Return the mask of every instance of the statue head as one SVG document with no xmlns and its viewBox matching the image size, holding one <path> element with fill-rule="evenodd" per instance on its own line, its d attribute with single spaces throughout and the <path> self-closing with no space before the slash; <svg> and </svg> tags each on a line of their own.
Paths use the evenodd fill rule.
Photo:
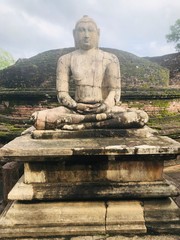
<svg viewBox="0 0 180 240">
<path fill-rule="evenodd" d="M 97 48 L 98 46 L 99 36 L 99 32 L 100 32 L 94 20 L 86 15 L 76 23 L 75 28 L 73 31 L 73 34 L 75 43 L 75 47 L 78 49 L 88 50 L 93 48 Z"/>
</svg>

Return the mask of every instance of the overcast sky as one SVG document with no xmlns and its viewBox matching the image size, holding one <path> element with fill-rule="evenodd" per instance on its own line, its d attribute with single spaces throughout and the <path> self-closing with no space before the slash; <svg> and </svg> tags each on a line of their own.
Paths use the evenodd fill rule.
<svg viewBox="0 0 180 240">
<path fill-rule="evenodd" d="M 0 0 L 0 47 L 12 54 L 15 59 L 30 57 L 47 50 L 74 46 L 72 31 L 76 22 L 84 15 L 88 15 L 94 19 L 101 31 L 100 40 L 100 46 L 114 48 L 130 52 L 139 56 L 157 56 L 175 52 L 174 45 L 166 42 L 165 36 L 169 31 L 170 26 L 174 24 L 177 19 L 180 18 L 180 0 Z"/>
</svg>

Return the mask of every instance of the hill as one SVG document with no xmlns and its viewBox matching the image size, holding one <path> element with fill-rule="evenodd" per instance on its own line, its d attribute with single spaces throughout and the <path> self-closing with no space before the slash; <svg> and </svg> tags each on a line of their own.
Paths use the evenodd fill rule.
<svg viewBox="0 0 180 240">
<path fill-rule="evenodd" d="M 154 57 L 146 57 L 146 59 L 156 63 L 166 68 L 170 71 L 170 85 L 176 86 L 180 86 L 180 51 L 179 53 L 175 53 L 162 56 Z"/>
<path fill-rule="evenodd" d="M 0 88 L 26 89 L 29 88 L 34 89 L 40 88 L 51 89 L 55 89 L 56 67 L 58 58 L 61 56 L 74 50 L 74 48 L 66 48 L 62 49 L 59 49 L 47 51 L 39 54 L 35 56 L 28 59 L 21 59 L 17 61 L 14 65 L 0 71 Z M 135 87 L 147 88 L 152 87 L 167 87 L 169 83 L 169 71 L 155 63 L 143 58 L 138 57 L 128 52 L 121 51 L 116 49 L 103 48 L 104 51 L 110 52 L 116 55 L 120 62 L 121 67 L 122 83 L 122 87 L 126 88 Z"/>
</svg>

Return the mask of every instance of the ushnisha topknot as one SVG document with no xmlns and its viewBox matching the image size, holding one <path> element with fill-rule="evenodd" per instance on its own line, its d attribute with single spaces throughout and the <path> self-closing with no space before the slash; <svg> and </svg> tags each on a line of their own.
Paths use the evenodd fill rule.
<svg viewBox="0 0 180 240">
<path fill-rule="evenodd" d="M 94 24 L 97 30 L 98 28 L 96 22 L 91 18 L 87 15 L 85 15 L 79 20 L 78 20 L 75 26 L 75 29 L 77 29 L 78 25 L 81 23 L 90 22 Z"/>
</svg>

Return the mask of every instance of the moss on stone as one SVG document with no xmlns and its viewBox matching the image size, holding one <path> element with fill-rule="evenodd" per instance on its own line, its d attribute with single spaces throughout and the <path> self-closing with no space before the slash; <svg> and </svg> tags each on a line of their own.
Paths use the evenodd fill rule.
<svg viewBox="0 0 180 240">
<path fill-rule="evenodd" d="M 12 140 L 16 137 L 21 135 L 21 133 L 29 126 L 25 125 L 23 126 L 21 125 L 6 123 L 5 122 L 0 124 L 0 143 L 6 143 Z"/>
</svg>

